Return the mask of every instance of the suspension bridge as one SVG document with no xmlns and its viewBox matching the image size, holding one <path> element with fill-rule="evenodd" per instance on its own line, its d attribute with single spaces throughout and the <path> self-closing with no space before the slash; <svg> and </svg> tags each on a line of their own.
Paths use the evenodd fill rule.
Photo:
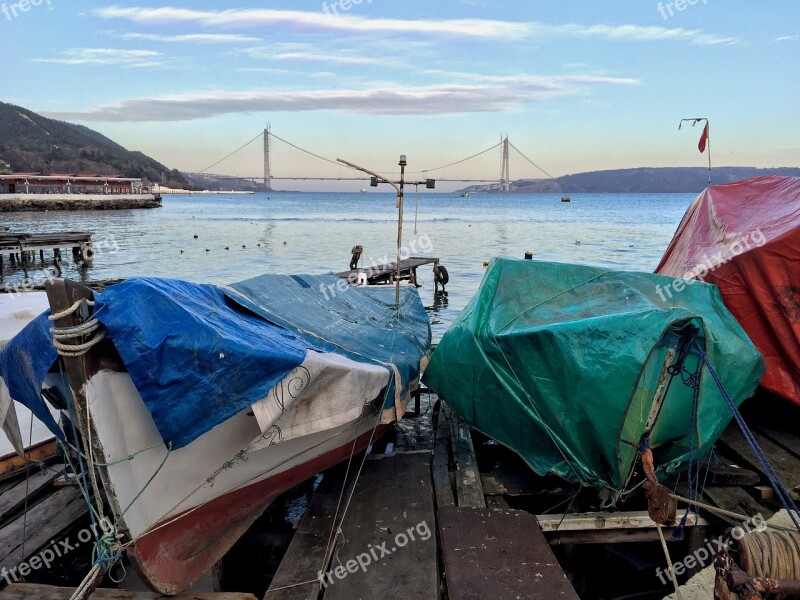
<svg viewBox="0 0 800 600">
<path fill-rule="evenodd" d="M 267 190 L 272 189 L 272 182 L 279 181 L 365 181 L 369 179 L 355 170 L 352 176 L 282 176 L 274 175 L 272 169 L 273 144 L 277 142 L 319 160 L 342 168 L 343 165 L 332 158 L 328 158 L 293 143 L 277 135 L 267 126 L 263 131 L 247 142 L 222 158 L 200 171 L 192 174 L 220 179 L 246 181 L 264 185 Z M 501 151 L 500 177 L 494 179 L 446 178 L 436 177 L 436 182 L 446 182 L 476 184 L 498 184 L 499 191 L 510 192 L 513 182 L 510 177 L 510 162 L 511 150 L 515 151 L 519 156 L 549 179 L 555 178 L 529 158 L 512 143 L 506 134 L 499 142 L 485 149 L 461 159 L 444 165 L 409 173 L 433 178 L 438 173 L 446 169 L 457 166 L 497 150 Z M 226 175 L 216 174 L 211 171 L 257 142 L 263 142 L 263 152 L 264 168 L 263 175 Z"/>
</svg>

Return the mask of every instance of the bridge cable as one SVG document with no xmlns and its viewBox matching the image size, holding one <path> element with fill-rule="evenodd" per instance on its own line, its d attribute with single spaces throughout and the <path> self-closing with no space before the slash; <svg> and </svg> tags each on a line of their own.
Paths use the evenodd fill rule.
<svg viewBox="0 0 800 600">
<path fill-rule="evenodd" d="M 530 159 L 517 148 L 513 143 L 509 142 L 509 144 L 518 154 L 532 165 L 551 179 L 557 179 L 551 175 L 546 171 Z"/>
<path fill-rule="evenodd" d="M 198 172 L 200 174 L 204 173 L 221 163 L 251 144 L 264 135 L 260 132 L 256 137 L 246 143 L 223 158 L 204 169 Z"/>
<path fill-rule="evenodd" d="M 348 166 L 333 160 L 324 157 L 307 150 L 287 141 L 273 133 L 269 132 L 270 136 L 294 148 L 311 156 L 324 161 L 336 165 L 337 167 Z M 351 169 L 353 167 L 346 167 Z"/>
<path fill-rule="evenodd" d="M 428 173 L 432 171 L 436 171 L 460 164 L 484 154 L 499 147 L 503 143 L 500 142 L 489 148 L 478 153 L 463 159 L 440 167 L 413 172 L 410 173 Z"/>
</svg>

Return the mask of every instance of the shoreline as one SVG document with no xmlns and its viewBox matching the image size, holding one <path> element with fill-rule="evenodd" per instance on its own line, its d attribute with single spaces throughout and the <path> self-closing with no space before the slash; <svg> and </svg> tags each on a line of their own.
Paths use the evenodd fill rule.
<svg viewBox="0 0 800 600">
<path fill-rule="evenodd" d="M 89 210 L 118 210 L 158 208 L 162 206 L 161 196 L 152 194 L 123 194 L 117 195 L 85 194 L 0 194 L 0 212 L 40 212 L 52 210 L 70 211 Z"/>
</svg>

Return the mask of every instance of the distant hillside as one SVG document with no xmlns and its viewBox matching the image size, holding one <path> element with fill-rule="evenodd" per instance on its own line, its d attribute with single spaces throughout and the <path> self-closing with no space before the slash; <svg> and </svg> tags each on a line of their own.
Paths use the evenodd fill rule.
<svg viewBox="0 0 800 600">
<path fill-rule="evenodd" d="M 160 183 L 170 187 L 185 188 L 191 185 L 179 171 L 169 168 L 138 151 L 130 151 L 99 133 L 83 126 L 46 118 L 24 108 L 0 102 L 0 160 L 9 163 L 14 172 L 69 173 L 94 173 L 104 175 L 120 175 L 126 177 L 139 177 L 150 183 Z"/>
<path fill-rule="evenodd" d="M 239 178 L 211 175 L 202 173 L 183 172 L 184 177 L 192 184 L 201 190 L 222 191 L 231 191 L 229 190 L 259 192 L 272 191 L 271 188 L 267 188 L 263 183 L 256 183 L 251 180 Z"/>
<path fill-rule="evenodd" d="M 512 184 L 512 192 L 521 193 L 692 193 L 698 193 L 708 186 L 708 173 L 706 168 L 680 167 L 678 168 L 638 168 L 589 172 L 569 175 L 553 179 L 529 180 L 520 180 Z M 800 168 L 791 167 L 768 169 L 760 169 L 752 167 L 714 167 L 712 171 L 712 184 L 720 184 L 759 176 L 775 174 L 800 177 Z M 499 192 L 499 184 L 467 187 L 469 193 L 492 192 Z"/>
</svg>

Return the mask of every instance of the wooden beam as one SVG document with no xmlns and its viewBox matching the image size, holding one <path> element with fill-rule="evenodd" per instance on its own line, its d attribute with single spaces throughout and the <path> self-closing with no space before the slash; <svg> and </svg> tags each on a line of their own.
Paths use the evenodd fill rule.
<svg viewBox="0 0 800 600">
<path fill-rule="evenodd" d="M 26 471 L 28 466 L 27 461 L 44 462 L 54 459 L 57 453 L 57 444 L 54 439 L 42 442 L 25 451 L 26 459 L 15 454 L 4 458 L 0 463 L 0 481 L 16 476 Z M 39 467 L 32 465 L 31 471 Z"/>
<path fill-rule="evenodd" d="M 599 512 L 567 514 L 558 514 L 536 515 L 537 519 L 541 528 L 544 533 L 578 531 L 655 529 L 657 525 L 649 516 L 647 511 L 631 511 L 629 512 L 611 513 Z M 698 517 L 696 513 L 690 511 L 686 526 L 707 525 L 706 521 Z"/>
<path fill-rule="evenodd" d="M 456 480 L 457 501 L 458 506 L 480 508 L 486 507 L 478 466 L 469 426 L 462 419 L 452 418 L 451 423 L 451 439 Z"/>
<path fill-rule="evenodd" d="M 52 487 L 53 481 L 60 475 L 60 471 L 45 467 L 44 469 L 34 466 L 31 470 L 29 478 L 21 480 L 0 495 L 0 523 L 3 523 L 25 506 L 26 497 L 30 503 L 43 492 Z"/>
<path fill-rule="evenodd" d="M 0 591 L 0 600 L 69 600 L 74 592 L 74 588 L 65 588 L 34 584 L 13 584 Z M 166 597 L 160 594 L 151 592 L 132 592 L 121 590 L 100 588 L 92 593 L 91 598 L 101 600 L 154 600 Z M 174 600 L 258 600 L 250 593 L 196 593 L 189 595 L 182 595 L 170 597 Z"/>
</svg>

